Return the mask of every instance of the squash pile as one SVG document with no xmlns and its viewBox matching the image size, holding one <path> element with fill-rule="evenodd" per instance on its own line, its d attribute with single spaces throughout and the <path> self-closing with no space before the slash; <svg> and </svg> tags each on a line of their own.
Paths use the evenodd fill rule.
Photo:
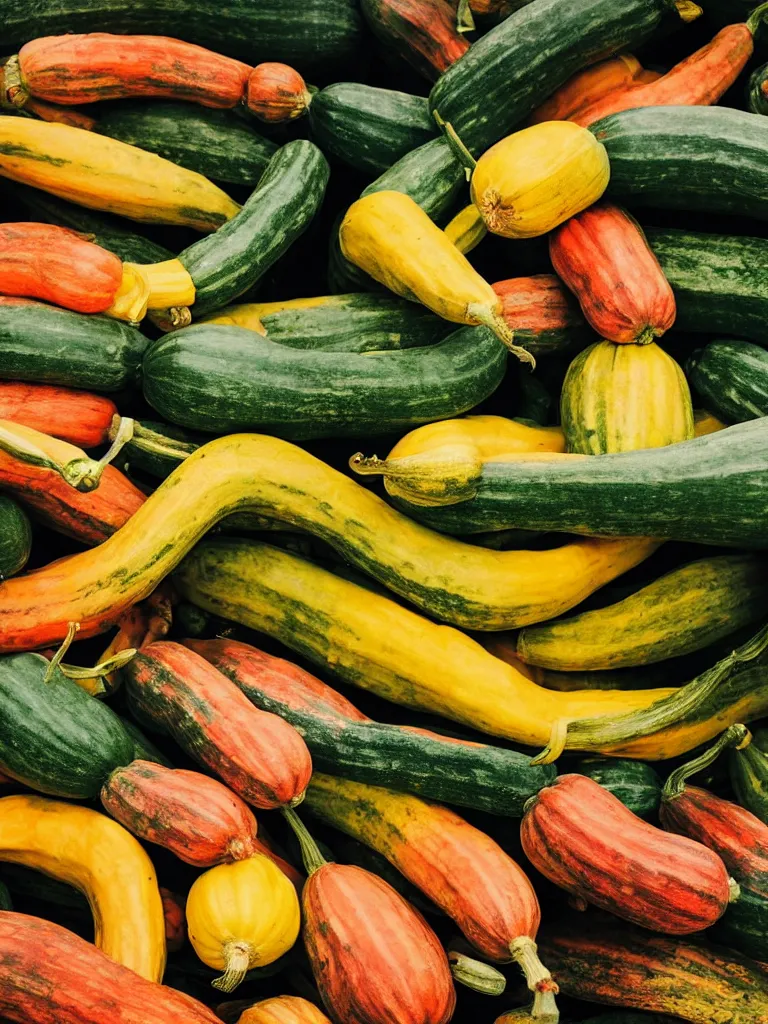
<svg viewBox="0 0 768 1024">
<path fill-rule="evenodd" d="M 195 1 L 0 2 L 0 693 L 0 1021 L 30 1024 L 768 1024 L 768 119 L 768 3 L 675 0 L 233 0 L 215 9 Z"/>
</svg>

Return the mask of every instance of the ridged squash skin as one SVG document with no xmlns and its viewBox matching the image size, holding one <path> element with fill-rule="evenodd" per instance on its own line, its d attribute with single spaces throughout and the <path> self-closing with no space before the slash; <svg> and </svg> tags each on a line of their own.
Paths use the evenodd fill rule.
<svg viewBox="0 0 768 1024">
<path fill-rule="evenodd" d="M 269 61 L 261 63 L 250 71 L 243 99 L 248 110 L 261 121 L 274 124 L 292 121 L 306 113 L 311 101 L 311 95 L 302 76 L 293 68 L 283 63 Z"/>
<path fill-rule="evenodd" d="M 647 344 L 663 334 L 673 325 L 676 313 L 674 294 L 636 221 L 627 212 L 611 203 L 598 203 L 571 218 L 549 237 L 549 251 L 554 269 L 578 299 L 586 320 L 603 339 L 614 342 Z"/>
<path fill-rule="evenodd" d="M 603 670 L 651 664 L 698 650 L 762 617 L 768 595 L 768 560 L 754 553 L 717 556 L 689 563 L 667 573 L 628 597 L 612 605 L 553 622 L 525 628 L 518 635 L 515 652 L 524 662 L 561 671 Z"/>
<path fill-rule="evenodd" d="M 163 976 L 166 953 L 163 907 L 152 863 L 138 842 L 122 826 L 103 815 L 84 807 L 36 796 L 7 796 L 0 800 L 0 860 L 27 866 L 73 886 L 86 896 L 93 912 L 96 946 L 112 960 L 130 969 L 137 985 L 138 977 L 158 982 Z"/>
<path fill-rule="evenodd" d="M 327 1009 L 346 1024 L 385 1024 L 395 1020 L 400 1024 L 446 1024 L 452 1018 L 456 997 L 446 955 L 437 937 L 423 918 L 390 886 L 375 875 L 353 865 L 325 864 L 311 874 L 302 892 L 303 937 L 318 989 Z"/>
<path fill-rule="evenodd" d="M 239 797 L 214 779 L 196 772 L 169 768 L 143 760 L 137 760 L 112 772 L 101 790 L 100 800 L 109 814 L 142 840 L 163 846 L 186 863 L 203 868 L 248 857 L 257 851 L 253 842 L 257 832 L 257 822 L 251 811 Z"/>
<path fill-rule="evenodd" d="M 303 794 L 312 771 L 311 758 L 304 742 L 294 728 L 277 716 L 257 710 L 233 684 L 201 657 L 176 642 L 158 641 L 144 647 L 128 665 L 125 678 L 130 700 L 140 711 L 142 716 L 169 732 L 188 753 L 213 771 L 248 803 L 261 808 L 273 808 L 298 802 Z"/>
<path fill-rule="evenodd" d="M 295 996 L 278 996 L 258 1002 L 244 1011 L 238 1019 L 237 1024 L 331 1024 L 329 1018 L 314 1004 L 305 999 Z"/>
<path fill-rule="evenodd" d="M 107 443 L 110 428 L 118 411 L 116 405 L 107 397 L 86 392 L 52 385 L 8 381 L 0 383 L 0 419 L 9 419 L 16 423 L 50 435 L 81 448 L 95 447 Z"/>
<path fill-rule="evenodd" d="M 581 108 L 589 106 L 601 99 L 632 87 L 646 73 L 638 60 L 631 53 L 621 53 L 615 56 L 591 65 L 576 73 L 563 84 L 543 103 L 534 110 L 529 120 L 533 124 L 556 120 L 571 120 Z"/>
<path fill-rule="evenodd" d="M 503 317 L 515 336 L 516 340 L 536 356 L 585 347 L 594 340 L 594 335 L 586 323 L 575 300 L 555 275 L 541 274 L 528 277 L 512 278 L 494 283 L 492 287 L 501 300 Z"/>
<path fill-rule="evenodd" d="M 203 232 L 214 231 L 239 211 L 240 207 L 221 190 L 199 174 L 183 169 L 155 155 L 112 139 L 66 125 L 8 116 L 0 120 L 0 175 L 30 185 L 90 208 L 115 213 L 138 221 L 187 226 Z"/>
<path fill-rule="evenodd" d="M 300 926 L 299 900 L 292 884 L 275 864 L 264 854 L 255 854 L 243 860 L 216 866 L 199 876 L 193 884 L 187 899 L 186 910 L 189 939 L 199 958 L 211 968 L 227 971 L 238 954 L 242 957 L 244 970 L 271 963 L 290 949 L 298 937 Z M 223 982 L 219 987 L 228 992 L 233 989 Z"/>
<path fill-rule="evenodd" d="M 735 423 L 757 418 L 768 416 L 768 353 L 764 348 L 746 341 L 732 340 L 718 340 L 709 343 L 704 348 L 693 353 L 687 362 L 686 368 L 692 387 L 710 409 L 728 423 Z"/>
<path fill-rule="evenodd" d="M 600 199 L 608 184 L 610 168 L 604 147 L 586 130 L 567 121 L 550 121 L 528 127 L 509 136 L 494 145 L 480 157 L 472 173 L 470 194 L 489 231 L 507 238 L 531 238 L 547 233 Z"/>
<path fill-rule="evenodd" d="M 457 31 L 455 11 L 447 0 L 361 0 L 362 12 L 368 26 L 376 37 L 386 46 L 393 49 L 417 71 L 430 81 L 434 81 L 453 63 L 464 55 L 469 49 L 471 43 Z"/>
<path fill-rule="evenodd" d="M 748 742 L 740 744 L 729 752 L 730 779 L 738 802 L 768 826 L 768 759 L 764 742 L 758 742 L 756 738 L 750 735 Z M 760 739 L 761 731 L 755 735 Z"/>
<path fill-rule="evenodd" d="M 28 561 L 32 545 L 32 532 L 30 522 L 22 508 L 11 498 L 4 494 L 0 496 L 0 578 L 5 579 L 22 570 Z M 3 474 L 0 469 L 0 480 Z"/>
<path fill-rule="evenodd" d="M 723 915 L 729 903 L 729 874 L 721 859 L 701 844 L 682 837 L 673 837 L 636 817 L 619 799 L 588 777 L 572 774 L 560 776 L 552 785 L 543 789 L 532 801 L 521 823 L 521 842 L 527 858 L 548 879 L 575 896 L 628 921 L 664 934 L 685 935 L 710 927 Z"/>
<path fill-rule="evenodd" d="M 20 913 L 2 912 L 0 916 L 0 1012 L 5 1020 L 19 1024 L 47 1024 L 54 1019 L 57 1024 L 173 1024 L 182 1020 L 186 1024 L 220 1024 L 219 1018 L 202 1003 L 174 989 L 146 980 L 133 971 L 116 963 L 90 943 L 59 925 Z"/>
</svg>

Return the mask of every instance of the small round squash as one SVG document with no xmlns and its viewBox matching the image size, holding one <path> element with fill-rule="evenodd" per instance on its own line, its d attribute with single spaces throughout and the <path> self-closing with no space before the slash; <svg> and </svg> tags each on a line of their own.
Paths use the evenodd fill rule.
<svg viewBox="0 0 768 1024">
<path fill-rule="evenodd" d="M 610 170 L 606 149 L 588 130 L 568 121 L 550 121 L 534 125 L 506 137 L 486 151 L 477 162 L 472 175 L 471 196 L 490 232 L 509 238 L 528 238 L 545 234 L 598 200 L 608 185 Z"/>
<path fill-rule="evenodd" d="M 293 996 L 278 996 L 261 1001 L 246 1009 L 238 1019 L 237 1024 L 330 1024 L 329 1018 L 314 1004 L 302 998 Z"/>
</svg>

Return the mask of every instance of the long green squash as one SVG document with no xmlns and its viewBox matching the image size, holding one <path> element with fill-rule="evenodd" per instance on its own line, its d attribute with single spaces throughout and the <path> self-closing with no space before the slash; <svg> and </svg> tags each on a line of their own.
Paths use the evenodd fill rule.
<svg viewBox="0 0 768 1024">
<path fill-rule="evenodd" d="M 729 340 L 718 340 L 709 343 L 704 349 L 694 352 L 685 366 L 691 384 L 707 407 L 724 421 L 733 423 L 768 416 L 768 351 L 760 346 L 743 341 Z"/>
<path fill-rule="evenodd" d="M 11 498 L 5 494 L 0 493 L 0 582 L 20 571 L 25 565 L 31 552 L 32 540 L 31 526 L 28 517 L 19 505 Z"/>
</svg>

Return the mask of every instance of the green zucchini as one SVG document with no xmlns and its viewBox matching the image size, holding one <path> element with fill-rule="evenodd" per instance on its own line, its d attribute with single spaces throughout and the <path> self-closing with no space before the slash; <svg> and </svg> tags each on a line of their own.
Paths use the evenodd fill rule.
<svg viewBox="0 0 768 1024">
<path fill-rule="evenodd" d="M 243 120 L 229 111 L 202 107 L 193 103 L 149 102 L 121 102 L 99 117 L 94 130 L 99 133 L 154 153 L 179 165 L 221 182 L 255 186 L 278 148 L 273 142 L 261 136 Z"/>
<path fill-rule="evenodd" d="M 725 422 L 733 423 L 768 416 L 768 351 L 750 342 L 731 340 L 717 340 L 694 352 L 687 362 L 686 371 L 691 384 L 701 398 L 704 406 Z"/>
<path fill-rule="evenodd" d="M 7 886 L 4 882 L 0 881 L 0 911 L 13 911 L 13 904 L 11 896 Z"/>
<path fill-rule="evenodd" d="M 26 514 L 18 504 L 7 495 L 0 493 L 0 582 L 20 571 L 27 563 L 31 550 L 32 538 L 30 522 Z"/>
<path fill-rule="evenodd" d="M 333 72 L 338 62 L 353 60 L 363 40 L 361 19 L 354 0 L 233 0 L 215 7 L 190 0 L 99 0 L 98 4 L 55 0 L 40 0 L 32 6 L 20 0 L 0 0 L 0 23 L 3 27 L 3 53 L 13 53 L 25 43 L 38 37 L 74 32 L 100 32 L 163 35 L 193 43 L 254 64 L 264 61 L 285 62 L 303 71 L 325 68 Z"/>
<path fill-rule="evenodd" d="M 768 961 L 768 896 L 763 892 L 756 892 L 738 878 L 740 891 L 738 899 L 729 905 L 725 913 L 708 932 L 713 942 L 737 950 L 762 963 Z"/>
<path fill-rule="evenodd" d="M 117 767 L 129 764 L 134 759 L 134 744 L 118 717 L 106 705 L 95 699 L 56 669 L 49 682 L 45 679 L 50 663 L 39 654 L 25 653 L 0 657 L 0 771 L 39 792 L 61 797 L 80 799 L 96 799 L 107 776 Z"/>
<path fill-rule="evenodd" d="M 613 794 L 638 817 L 648 818 L 656 814 L 660 804 L 662 783 L 656 771 L 649 765 L 641 761 L 595 757 L 583 759 L 578 764 L 575 771 L 592 779 Z"/>
<path fill-rule="evenodd" d="M 350 437 L 405 431 L 418 424 L 457 415 L 478 404 L 498 387 L 506 371 L 506 349 L 487 328 L 464 327 L 435 345 L 401 351 L 339 354 L 334 352 L 302 351 L 274 343 L 250 330 L 203 323 L 165 336 L 150 346 L 143 361 L 144 394 L 148 402 L 166 419 L 178 425 L 207 432 L 259 431 L 294 440 L 328 437 Z"/>
<path fill-rule="evenodd" d="M 467 187 L 464 169 L 449 145 L 442 138 L 436 138 L 413 150 L 384 172 L 362 192 L 362 196 L 381 191 L 398 191 L 408 195 L 437 223 L 452 210 L 460 195 Z"/>
<path fill-rule="evenodd" d="M 270 161 L 266 171 L 240 212 L 213 233 L 199 240 L 179 254 L 179 259 L 191 276 L 196 292 L 193 311 L 196 317 L 218 309 L 251 287 L 288 248 L 307 227 L 321 205 L 329 175 L 328 164 L 320 150 L 312 142 L 297 140 L 282 146 Z"/>
<path fill-rule="evenodd" d="M 743 626 L 764 619 L 768 605 L 768 560 L 759 556 L 735 554 L 698 560 L 674 569 L 617 603 L 548 623 L 524 628 L 518 635 L 516 650 L 523 661 L 559 671 L 616 669 L 655 663 L 702 649 Z"/>
<path fill-rule="evenodd" d="M 139 379 L 139 368 L 147 340 L 138 330 L 121 321 L 103 316 L 82 314 L 41 303 L 22 299 L 0 297 L 0 364 L 3 378 L 60 385 L 100 392 L 116 392 L 137 384 Z"/>
<path fill-rule="evenodd" d="M 120 720 L 125 731 L 132 740 L 132 760 L 142 760 L 160 764 L 169 768 L 173 767 L 172 763 L 162 753 L 130 719 L 120 716 Z"/>
<path fill-rule="evenodd" d="M 761 269 L 768 264 L 768 239 L 648 228 L 645 234 L 675 293 L 677 314 L 675 327 L 682 331 L 697 333 L 725 332 L 763 343 L 768 339 L 768 282 Z"/>
<path fill-rule="evenodd" d="M 362 172 L 380 174 L 412 150 L 429 141 L 437 135 L 437 127 L 430 114 L 427 98 L 352 82 L 340 82 L 327 87 L 314 96 L 309 112 L 312 136 L 324 152 Z"/>
<path fill-rule="evenodd" d="M 464 534 L 520 527 L 607 536 L 650 536 L 687 541 L 694 537 L 698 543 L 754 548 L 768 548 L 768 418 L 762 418 L 672 446 L 596 456 L 552 456 L 546 460 L 523 460 L 483 464 L 480 472 L 463 491 L 456 504 L 427 508 L 394 498 L 392 503 L 416 519 L 442 532 Z"/>
<path fill-rule="evenodd" d="M 630 109 L 605 117 L 588 127 L 607 150 L 611 171 L 606 196 L 634 205 L 740 215 L 768 220 L 768 122 L 747 112 L 719 106 L 668 106 Z"/>
<path fill-rule="evenodd" d="M 768 755 L 765 748 L 765 730 L 760 730 L 757 739 L 750 737 L 749 741 L 736 747 L 732 747 L 729 753 L 729 764 L 731 783 L 739 804 L 748 810 L 768 826 Z"/>
</svg>

